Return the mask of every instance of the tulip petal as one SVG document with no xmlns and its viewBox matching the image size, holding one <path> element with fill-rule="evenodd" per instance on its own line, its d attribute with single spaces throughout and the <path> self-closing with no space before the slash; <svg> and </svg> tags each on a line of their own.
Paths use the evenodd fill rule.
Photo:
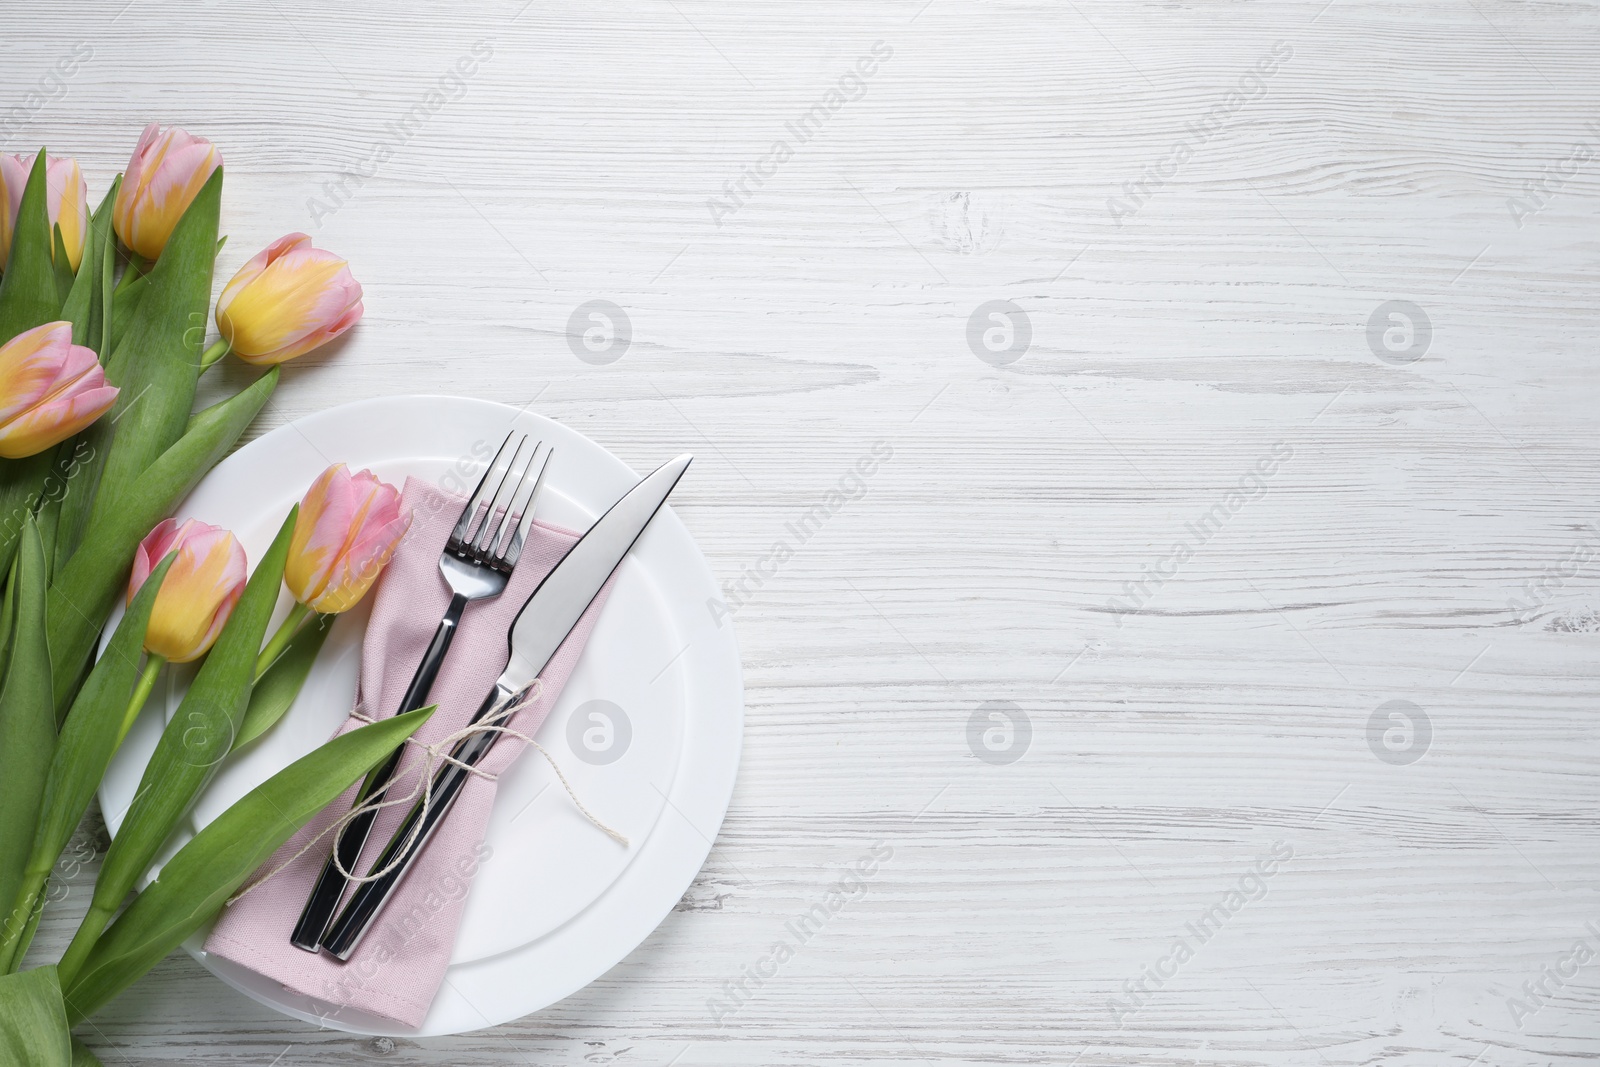
<svg viewBox="0 0 1600 1067">
<path fill-rule="evenodd" d="M 216 319 L 219 329 L 225 332 L 231 331 L 231 326 L 224 325 L 229 319 L 228 310 L 238 292 L 257 278 L 266 270 L 269 264 L 290 250 L 303 246 L 309 247 L 312 239 L 304 233 L 291 233 L 274 242 L 244 264 L 224 288 L 217 302 Z"/>
<path fill-rule="evenodd" d="M 47 162 L 47 210 L 51 223 L 59 225 L 71 269 L 75 273 L 81 264 L 89 220 L 87 184 L 75 159 L 48 157 Z"/>
<path fill-rule="evenodd" d="M 176 538 L 179 525 L 176 519 L 168 518 L 158 523 L 136 548 L 127 596 L 130 601 L 138 592 L 158 564 L 171 550 Z"/>
<path fill-rule="evenodd" d="M 70 437 L 91 425 L 112 407 L 119 392 L 115 387 L 106 386 L 84 392 L 63 401 L 52 401 L 34 409 L 0 428 L 0 458 L 17 459 L 34 455 Z"/>
<path fill-rule="evenodd" d="M 0 423 L 4 423 L 27 409 L 49 394 L 71 342 L 71 324 L 63 321 L 48 323 L 23 332 L 0 347 Z"/>
<path fill-rule="evenodd" d="M 242 547 L 231 532 L 191 519 L 175 529 L 172 519 L 158 525 L 141 545 L 140 555 L 148 568 L 175 549 L 178 554 L 166 576 L 153 607 L 145 641 L 145 649 L 172 662 L 189 662 L 204 654 L 214 642 L 243 591 L 247 578 L 247 561 Z"/>
<path fill-rule="evenodd" d="M 353 494 L 350 475 L 344 464 L 335 464 L 324 471 L 308 490 L 302 501 L 291 542 L 285 573 L 285 583 L 300 603 L 310 603 L 321 594 L 344 546 L 359 505 Z"/>
<path fill-rule="evenodd" d="M 316 611 L 327 614 L 345 612 L 362 599 L 390 560 L 396 548 L 410 526 L 411 516 L 406 515 L 374 531 L 374 536 L 364 542 L 362 548 L 340 558 L 339 563 L 321 595 L 309 605 Z"/>
<path fill-rule="evenodd" d="M 18 155 L 0 154 L 0 270 L 4 270 L 10 254 L 15 224 L 29 172 L 29 164 Z"/>
<path fill-rule="evenodd" d="M 126 171 L 113 212 L 113 226 L 124 244 L 143 257 L 153 260 L 159 256 L 184 212 L 215 169 L 222 164 L 221 157 L 213 144 L 175 127 L 162 131 L 153 123 L 145 128 Z"/>
<path fill-rule="evenodd" d="M 350 302 L 349 274 L 345 261 L 318 249 L 295 249 L 267 267 L 256 279 L 238 291 L 225 316 L 228 325 L 220 328 L 231 331 L 234 348 L 248 355 L 263 355 L 292 344 L 325 323 L 338 318 Z M 359 300 L 359 285 L 353 295 Z"/>
<path fill-rule="evenodd" d="M 326 613 L 343 611 L 354 605 L 364 594 L 388 560 L 395 546 L 409 525 L 410 516 L 400 517 L 398 491 L 375 477 L 370 471 L 363 470 L 351 478 L 352 491 L 362 502 L 350 528 L 349 535 L 321 596 L 313 606 Z"/>
<path fill-rule="evenodd" d="M 279 363 L 308 352 L 350 329 L 361 318 L 362 289 L 343 260 L 329 251 L 313 248 L 305 234 L 289 234 L 256 256 L 240 270 L 225 288 L 217 309 L 217 326 L 241 360 L 260 365 Z"/>
<path fill-rule="evenodd" d="M 342 463 L 324 470 L 303 499 L 284 577 L 296 599 L 322 613 L 343 612 L 360 600 L 386 565 L 410 524 L 411 515 L 401 513 L 399 491 L 365 470 L 352 475 Z"/>
<path fill-rule="evenodd" d="M 146 171 L 153 165 L 150 150 L 160 129 L 157 123 L 151 122 L 142 131 L 124 175 L 113 210 L 113 227 L 117 234 L 131 247 L 126 235 L 132 232 L 134 210 L 141 190 L 145 182 Z"/>
<path fill-rule="evenodd" d="M 54 322 L 26 331 L 0 348 L 0 457 L 17 458 L 33 455 L 83 429 L 110 408 L 119 390 L 106 384 L 104 373 L 91 349 L 71 344 L 71 323 Z"/>
<path fill-rule="evenodd" d="M 328 343 L 345 333 L 359 322 L 363 314 L 363 304 L 357 303 L 346 311 L 340 319 L 327 327 L 313 331 L 296 342 L 261 356 L 249 356 L 239 353 L 241 360 L 252 365 L 268 366 L 294 359 Z"/>
</svg>

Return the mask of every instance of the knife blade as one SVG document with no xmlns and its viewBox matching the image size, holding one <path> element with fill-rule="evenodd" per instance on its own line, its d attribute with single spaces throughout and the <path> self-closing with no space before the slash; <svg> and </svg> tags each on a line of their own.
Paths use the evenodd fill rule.
<svg viewBox="0 0 1600 1067">
<path fill-rule="evenodd" d="M 686 453 L 666 463 L 640 481 L 593 524 L 545 576 L 522 607 L 510 629 L 508 664 L 470 723 L 497 716 L 522 699 L 659 510 L 693 459 Z M 321 946 L 341 960 L 348 960 L 415 860 L 438 829 L 472 772 L 448 763 L 434 775 L 431 803 L 414 805 L 371 870 L 394 866 L 383 877 L 361 884 L 322 939 Z M 466 737 L 450 755 L 470 767 L 478 764 L 501 735 L 487 731 Z"/>
</svg>

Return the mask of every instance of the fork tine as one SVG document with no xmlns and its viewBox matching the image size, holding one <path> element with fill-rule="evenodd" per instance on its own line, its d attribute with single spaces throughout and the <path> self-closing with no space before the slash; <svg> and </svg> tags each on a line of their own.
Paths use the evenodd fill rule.
<svg viewBox="0 0 1600 1067">
<path fill-rule="evenodd" d="M 468 501 L 451 533 L 447 543 L 449 548 L 460 548 L 465 544 L 480 506 L 484 503 L 484 490 L 492 474 L 498 465 L 502 456 L 516 434 L 514 429 L 507 436 L 484 472 Z"/>
<path fill-rule="evenodd" d="M 533 522 L 536 501 L 543 486 L 553 452 L 553 446 L 545 446 L 541 459 L 536 445 L 535 454 L 529 465 L 529 472 L 537 470 L 520 510 L 520 520 L 511 533 L 498 563 L 506 572 L 516 567 L 524 542 Z M 524 483 L 528 481 L 528 475 L 524 474 Z"/>
<path fill-rule="evenodd" d="M 481 563 L 492 555 L 494 547 L 498 542 L 501 528 L 509 509 L 509 502 L 526 473 L 513 480 L 512 476 L 515 471 L 524 446 L 528 442 L 525 434 L 518 442 L 477 533 L 471 547 L 471 556 Z"/>
</svg>

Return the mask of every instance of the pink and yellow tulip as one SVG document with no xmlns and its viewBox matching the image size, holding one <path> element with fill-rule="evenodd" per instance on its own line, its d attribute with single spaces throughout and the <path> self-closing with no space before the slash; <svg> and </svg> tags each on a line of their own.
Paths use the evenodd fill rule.
<svg viewBox="0 0 1600 1067">
<path fill-rule="evenodd" d="M 182 215 L 211 175 L 223 161 L 213 143 L 174 127 L 163 130 L 154 122 L 145 127 L 125 172 L 113 210 L 113 228 L 125 246 L 148 261 L 158 258 Z"/>
<path fill-rule="evenodd" d="M 87 427 L 112 406 L 119 390 L 106 384 L 104 372 L 91 348 L 71 344 L 72 324 L 62 321 L 45 324 L 24 332 L 0 347 L 0 457 L 16 459 L 37 454 Z"/>
<path fill-rule="evenodd" d="M 153 606 L 145 640 L 146 651 L 168 662 L 190 662 L 208 651 L 217 638 L 244 589 L 247 579 L 247 560 L 243 548 L 231 532 L 191 519 L 181 525 L 173 518 L 158 524 L 137 547 L 128 594 L 130 600 L 164 557 L 175 549 L 178 554 L 166 575 Z"/>
<path fill-rule="evenodd" d="M 216 322 L 224 339 L 241 359 L 252 364 L 267 365 L 281 363 L 311 351 L 349 330 L 363 316 L 362 289 L 343 260 L 329 251 L 313 248 L 309 235 L 293 233 L 279 239 L 245 264 L 223 290 L 217 305 Z"/>
<path fill-rule="evenodd" d="M 365 470 L 352 475 L 344 464 L 335 464 L 321 474 L 303 498 L 291 541 L 285 572 L 286 585 L 298 602 L 322 614 L 343 612 L 360 601 L 386 565 L 411 523 L 411 513 L 401 511 L 399 491 Z"/>
<path fill-rule="evenodd" d="M 75 159 L 46 156 L 46 206 L 48 218 L 52 226 L 59 224 L 70 267 L 75 273 L 81 262 L 89 219 L 87 184 Z M 23 193 L 33 161 L 18 155 L 0 154 L 0 271 L 7 265 Z"/>
</svg>

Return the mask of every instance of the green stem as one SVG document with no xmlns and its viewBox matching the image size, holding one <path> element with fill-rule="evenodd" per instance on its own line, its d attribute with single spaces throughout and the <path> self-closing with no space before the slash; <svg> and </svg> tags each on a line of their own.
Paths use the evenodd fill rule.
<svg viewBox="0 0 1600 1067">
<path fill-rule="evenodd" d="M 115 908 L 92 902 L 71 943 L 58 965 L 58 976 L 62 988 L 66 989 L 77 976 L 92 949 L 112 917 Z"/>
<path fill-rule="evenodd" d="M 122 743 L 149 697 L 161 669 L 166 662 L 164 658 L 152 653 L 148 657 L 129 702 L 118 734 L 117 747 Z"/>
<path fill-rule="evenodd" d="M 227 355 L 231 350 L 231 342 L 225 339 L 219 339 L 202 353 L 200 364 L 200 374 L 204 372 Z"/>
<path fill-rule="evenodd" d="M 259 680 L 283 653 L 305 621 L 312 613 L 312 609 L 304 604 L 296 602 L 261 652 L 257 661 L 254 680 Z"/>
<path fill-rule="evenodd" d="M 124 290 L 141 276 L 148 264 L 138 254 L 129 253 L 128 263 L 113 292 L 113 296 L 121 294 Z"/>
<path fill-rule="evenodd" d="M 42 909 L 43 903 L 42 897 L 51 871 L 47 867 L 43 872 L 27 871 L 15 906 L 6 919 L 4 940 L 0 940 L 0 975 L 14 973 L 19 967 L 26 952 L 28 938 L 35 921 L 32 914 L 35 909 Z"/>
</svg>

